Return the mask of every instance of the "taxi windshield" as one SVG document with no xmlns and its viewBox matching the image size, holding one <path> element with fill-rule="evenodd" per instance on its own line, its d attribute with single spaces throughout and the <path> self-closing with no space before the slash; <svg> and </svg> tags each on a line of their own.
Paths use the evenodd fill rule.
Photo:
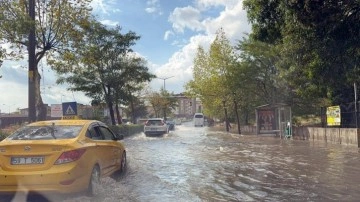
<svg viewBox="0 0 360 202">
<path fill-rule="evenodd" d="M 59 125 L 55 126 L 26 126 L 21 128 L 8 137 L 7 139 L 14 140 L 40 140 L 59 139 L 68 139 L 75 138 L 79 133 L 82 127 L 83 126 L 63 125 Z"/>
</svg>

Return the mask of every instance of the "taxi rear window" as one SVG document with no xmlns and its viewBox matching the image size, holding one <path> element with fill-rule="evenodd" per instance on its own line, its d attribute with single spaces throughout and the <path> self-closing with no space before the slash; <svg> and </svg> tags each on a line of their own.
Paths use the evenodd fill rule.
<svg viewBox="0 0 360 202">
<path fill-rule="evenodd" d="M 59 139 L 71 139 L 77 137 L 79 133 L 82 128 L 82 126 L 64 125 L 57 125 L 53 126 L 25 126 L 19 129 L 12 134 L 6 139 L 15 140 L 40 140 Z"/>
</svg>

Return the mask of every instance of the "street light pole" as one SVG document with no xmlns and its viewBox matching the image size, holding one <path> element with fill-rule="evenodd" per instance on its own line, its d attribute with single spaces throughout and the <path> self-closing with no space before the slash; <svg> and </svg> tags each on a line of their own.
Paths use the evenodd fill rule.
<svg viewBox="0 0 360 202">
<path fill-rule="evenodd" d="M 165 91 L 166 89 L 165 82 L 166 80 L 171 78 L 175 76 L 171 76 L 169 77 L 162 78 L 158 77 L 155 77 L 162 80 L 163 80 L 163 85 Z"/>
<path fill-rule="evenodd" d="M 175 76 L 172 76 L 164 78 L 157 77 L 155 78 L 162 79 L 164 82 L 164 86 L 163 87 L 164 93 L 166 90 L 165 81 L 170 78 L 174 77 Z M 167 106 L 164 106 L 163 112 L 164 114 L 164 121 L 166 121 L 166 110 Z"/>
</svg>

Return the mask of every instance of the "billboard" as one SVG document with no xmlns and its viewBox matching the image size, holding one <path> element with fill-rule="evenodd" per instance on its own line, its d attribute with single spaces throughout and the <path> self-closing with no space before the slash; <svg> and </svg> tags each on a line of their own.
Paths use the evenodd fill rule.
<svg viewBox="0 0 360 202">
<path fill-rule="evenodd" d="M 63 115 L 62 104 L 51 104 L 51 117 L 62 117 Z"/>
<path fill-rule="evenodd" d="M 329 106 L 331 107 L 327 107 L 326 113 L 327 121 L 327 126 L 340 126 L 341 124 L 341 113 L 340 106 Z"/>
<path fill-rule="evenodd" d="M 275 115 L 275 111 L 272 109 L 270 110 L 258 110 L 258 123 L 260 131 L 261 132 L 271 131 L 276 129 Z"/>
</svg>

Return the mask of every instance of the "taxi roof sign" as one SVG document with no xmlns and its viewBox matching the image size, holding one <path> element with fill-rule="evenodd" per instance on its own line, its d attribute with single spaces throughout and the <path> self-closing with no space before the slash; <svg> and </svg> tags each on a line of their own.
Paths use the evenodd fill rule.
<svg viewBox="0 0 360 202">
<path fill-rule="evenodd" d="M 76 120 L 80 119 L 79 116 L 64 116 L 60 119 L 63 120 Z"/>
</svg>

